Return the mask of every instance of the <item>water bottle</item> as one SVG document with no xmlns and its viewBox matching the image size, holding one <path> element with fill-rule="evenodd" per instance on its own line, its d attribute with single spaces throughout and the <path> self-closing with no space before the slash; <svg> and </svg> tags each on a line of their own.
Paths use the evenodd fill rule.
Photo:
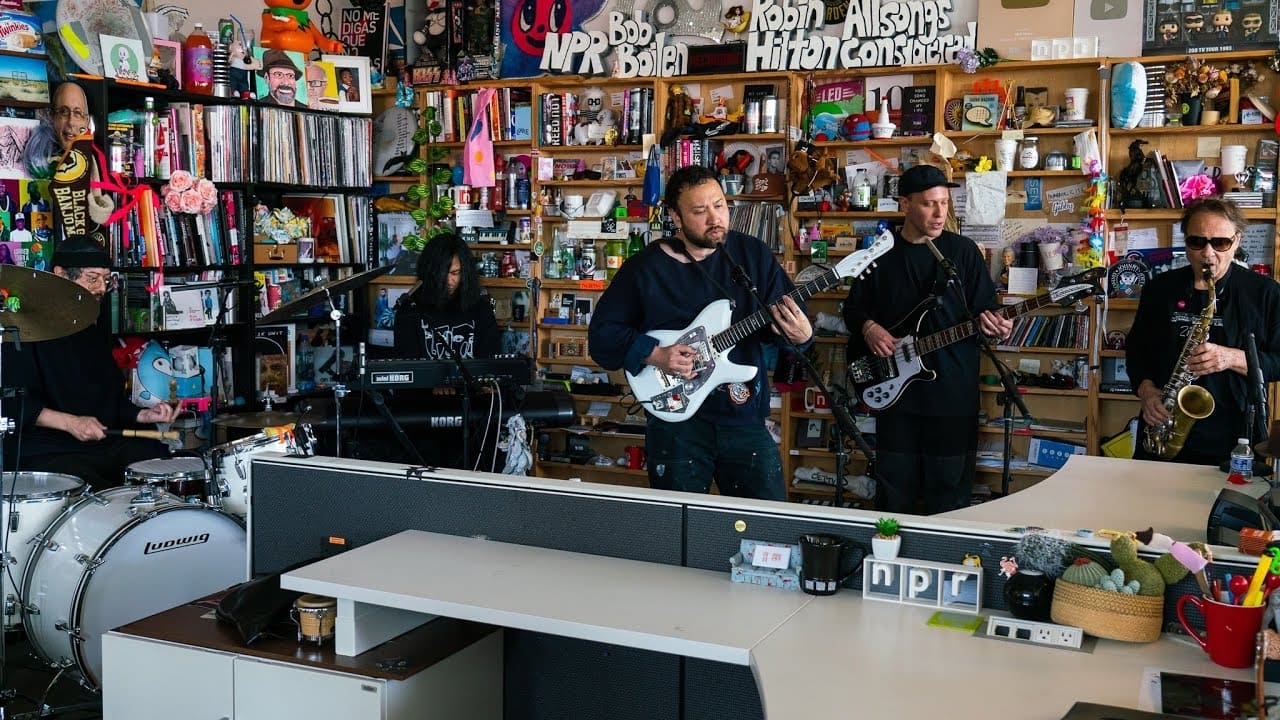
<svg viewBox="0 0 1280 720">
<path fill-rule="evenodd" d="M 870 183 L 863 168 L 858 168 L 852 184 L 852 209 L 856 211 L 870 211 L 872 203 Z"/>
<path fill-rule="evenodd" d="M 1252 473 L 1254 454 L 1247 438 L 1238 438 L 1238 444 L 1231 452 L 1229 481 L 1238 484 L 1243 484 L 1252 480 Z"/>
</svg>

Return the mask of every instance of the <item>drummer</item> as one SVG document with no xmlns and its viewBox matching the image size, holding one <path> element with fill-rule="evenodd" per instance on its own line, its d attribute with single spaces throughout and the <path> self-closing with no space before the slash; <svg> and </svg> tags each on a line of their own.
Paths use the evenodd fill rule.
<svg viewBox="0 0 1280 720">
<path fill-rule="evenodd" d="M 20 434 L 7 436 L 4 455 L 7 470 L 58 472 L 79 477 L 96 490 L 122 485 L 126 467 L 138 461 L 169 456 L 167 446 L 155 440 L 118 437 L 109 433 L 146 424 L 171 422 L 178 412 L 166 402 L 144 410 L 132 405 L 127 394 L 124 376 L 111 355 L 108 333 L 99 322 L 73 334 L 40 342 L 22 342 L 20 352 L 15 343 L 4 347 L 4 380 L 7 386 L 25 388 L 23 398 L 6 401 L 3 415 L 17 420 Z M 102 301 L 111 283 L 109 256 L 98 243 L 86 236 L 71 236 L 57 245 L 53 257 L 54 273 L 76 283 Z M 57 297 L 49 297 L 36 302 L 59 302 Z"/>
</svg>

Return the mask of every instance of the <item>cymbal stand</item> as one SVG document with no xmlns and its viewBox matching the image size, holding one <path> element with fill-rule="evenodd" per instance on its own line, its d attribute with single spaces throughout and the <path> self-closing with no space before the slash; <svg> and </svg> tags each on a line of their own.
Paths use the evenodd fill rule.
<svg viewBox="0 0 1280 720">
<path fill-rule="evenodd" d="M 14 594 L 15 602 L 15 612 L 22 613 L 23 599 L 17 593 L 17 583 L 13 581 L 10 571 L 9 534 L 9 517 L 0 517 L 0 523 L 4 524 L 0 531 L 0 572 L 11 579 L 9 585 Z M 17 491 L 16 472 L 9 494 L 3 491 L 5 437 L 16 429 L 17 422 L 5 416 L 0 406 L 0 495 L 7 507 L 12 507 L 11 494 Z M 8 687 L 6 674 L 7 662 L 7 632 L 0 627 L 0 720 L 5 717 L 5 709 L 10 701 L 16 697 L 17 693 L 16 689 Z M 3 359 L 4 337 L 5 333 L 13 333 L 15 343 L 20 343 L 18 327 L 7 327 L 0 321 L 0 399 L 5 395 L 2 372 L 4 366 Z M 7 616 L 9 603 L 8 592 L 5 597 L 0 597 L 0 612 Z M 5 585 L 0 581 L 0 588 Z"/>
<path fill-rule="evenodd" d="M 334 374 L 333 392 L 335 400 L 335 438 L 334 453 L 335 457 L 342 457 L 341 443 L 342 439 L 342 402 L 348 393 L 348 389 L 343 381 L 344 375 L 342 352 L 342 321 L 345 315 L 335 302 L 330 290 L 326 287 L 324 293 L 330 308 L 329 317 L 334 322 L 336 363 Z"/>
</svg>

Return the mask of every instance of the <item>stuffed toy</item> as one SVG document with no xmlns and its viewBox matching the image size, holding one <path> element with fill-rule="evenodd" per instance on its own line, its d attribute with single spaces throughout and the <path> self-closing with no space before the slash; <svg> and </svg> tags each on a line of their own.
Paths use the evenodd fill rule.
<svg viewBox="0 0 1280 720">
<path fill-rule="evenodd" d="M 838 175 L 834 157 L 829 157 L 824 147 L 815 147 L 810 143 L 802 142 L 797 144 L 787 163 L 787 175 L 789 186 L 794 194 L 803 195 L 828 186 L 837 181 Z"/>
<path fill-rule="evenodd" d="M 672 88 L 668 99 L 664 117 L 666 129 L 663 133 L 660 142 L 661 147 L 666 147 L 683 133 L 690 130 L 694 120 L 694 101 L 686 92 L 683 87 L 677 85 Z"/>
<path fill-rule="evenodd" d="M 291 50 L 308 56 L 313 47 L 320 49 L 322 53 L 339 54 L 343 53 L 343 44 L 336 40 L 325 37 L 311 21 L 308 11 L 312 0 L 264 0 L 266 7 L 261 17 L 260 45 L 265 48 L 283 50 Z"/>
<path fill-rule="evenodd" d="M 245 99 L 253 97 L 253 71 L 259 70 L 263 68 L 262 61 L 252 56 L 243 42 L 239 40 L 235 40 L 230 43 L 228 50 L 228 59 L 231 96 Z"/>
</svg>

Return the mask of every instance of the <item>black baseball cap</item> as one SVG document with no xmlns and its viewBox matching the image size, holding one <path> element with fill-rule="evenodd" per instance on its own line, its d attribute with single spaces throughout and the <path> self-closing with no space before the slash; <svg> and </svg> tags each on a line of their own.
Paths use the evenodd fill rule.
<svg viewBox="0 0 1280 720">
<path fill-rule="evenodd" d="M 110 257 L 102 244 L 91 235 L 72 235 L 57 244 L 53 256 L 53 265 L 65 268 L 111 268 Z"/>
<path fill-rule="evenodd" d="M 905 171 L 901 176 L 898 189 L 898 196 L 902 197 L 927 190 L 935 187 L 942 186 L 953 188 L 959 187 L 959 184 L 949 181 L 943 172 L 935 166 L 929 165 L 916 165 Z"/>
</svg>

